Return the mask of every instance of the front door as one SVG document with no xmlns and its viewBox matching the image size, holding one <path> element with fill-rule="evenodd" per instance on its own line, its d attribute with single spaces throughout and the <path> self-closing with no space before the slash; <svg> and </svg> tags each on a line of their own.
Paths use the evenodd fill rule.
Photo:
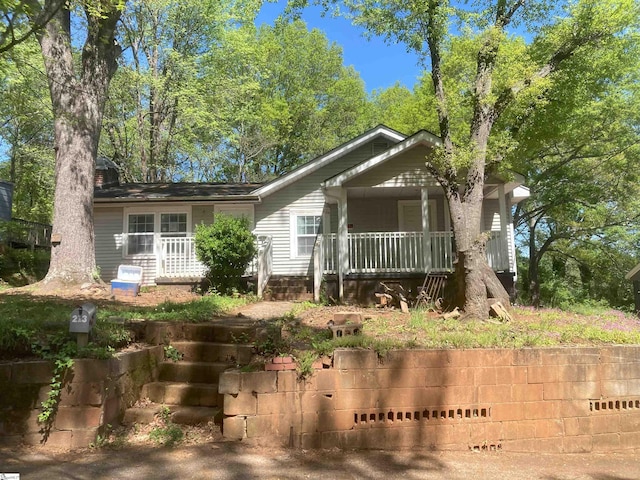
<svg viewBox="0 0 640 480">
<path fill-rule="evenodd" d="M 405 232 L 422 232 L 422 215 L 421 200 L 398 200 L 398 231 Z M 434 198 L 429 201 L 429 227 L 430 231 L 436 231 L 436 203 Z"/>
</svg>

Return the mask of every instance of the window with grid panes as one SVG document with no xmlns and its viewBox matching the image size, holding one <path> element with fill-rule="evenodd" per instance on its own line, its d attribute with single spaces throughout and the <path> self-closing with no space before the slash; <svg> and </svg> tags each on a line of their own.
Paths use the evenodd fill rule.
<svg viewBox="0 0 640 480">
<path fill-rule="evenodd" d="M 187 213 L 171 213 L 169 214 L 161 214 L 160 227 L 161 235 L 167 237 L 186 237 L 187 229 Z"/>
<path fill-rule="evenodd" d="M 296 232 L 297 254 L 299 256 L 307 256 L 313 254 L 313 248 L 319 229 L 322 217 L 319 215 L 300 215 L 296 217 Z"/>
<path fill-rule="evenodd" d="M 127 255 L 148 254 L 153 254 L 154 250 L 154 214 L 130 214 L 128 217 L 128 230 Z"/>
</svg>

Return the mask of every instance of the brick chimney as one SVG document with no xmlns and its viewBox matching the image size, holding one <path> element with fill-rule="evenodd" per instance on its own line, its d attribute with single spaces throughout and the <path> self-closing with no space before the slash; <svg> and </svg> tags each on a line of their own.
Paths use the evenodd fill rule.
<svg viewBox="0 0 640 480">
<path fill-rule="evenodd" d="M 117 164 L 105 157 L 98 157 L 96 164 L 94 183 L 95 188 L 105 188 L 119 185 L 119 177 Z"/>
</svg>

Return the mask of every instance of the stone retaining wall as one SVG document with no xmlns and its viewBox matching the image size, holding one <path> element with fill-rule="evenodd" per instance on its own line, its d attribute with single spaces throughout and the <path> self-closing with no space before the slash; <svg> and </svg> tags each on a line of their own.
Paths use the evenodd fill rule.
<svg viewBox="0 0 640 480">
<path fill-rule="evenodd" d="M 36 418 L 41 411 L 41 402 L 47 398 L 52 376 L 52 363 L 44 361 L 36 361 L 5 363 L 0 364 L 0 444 L 17 444 L 44 445 L 51 448 L 72 448 L 85 447 L 94 442 L 101 428 L 109 424 L 117 424 L 126 409 L 138 400 L 143 385 L 157 379 L 158 367 L 164 356 L 163 347 L 157 346 L 118 354 L 114 358 L 106 360 L 78 359 L 74 361 L 73 369 L 66 375 L 58 410 L 51 429 L 46 438 Z"/>
<path fill-rule="evenodd" d="M 607 452 L 640 449 L 640 346 L 614 346 L 598 348 L 550 348 L 511 350 L 417 350 L 389 352 L 380 362 L 375 352 L 364 350 L 336 350 L 332 368 L 319 370 L 306 381 L 298 381 L 295 372 L 227 372 L 221 376 L 219 391 L 224 394 L 223 435 L 229 439 L 242 439 L 264 444 L 272 443 L 307 448 L 373 448 L 392 449 L 416 447 L 439 449 L 505 450 L 520 452 Z"/>
</svg>

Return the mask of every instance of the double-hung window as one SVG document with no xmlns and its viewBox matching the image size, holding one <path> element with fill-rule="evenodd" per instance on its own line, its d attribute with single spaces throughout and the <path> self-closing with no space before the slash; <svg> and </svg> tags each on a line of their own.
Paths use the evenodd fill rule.
<svg viewBox="0 0 640 480">
<path fill-rule="evenodd" d="M 154 255 L 157 250 L 156 242 L 164 243 L 164 249 L 171 253 L 181 253 L 185 250 L 186 240 L 180 240 L 187 237 L 188 233 L 187 227 L 188 223 L 187 213 L 182 212 L 156 213 L 140 212 L 128 213 L 126 223 L 127 229 L 126 256 Z"/>
<path fill-rule="evenodd" d="M 295 257 L 310 256 L 313 252 L 313 248 L 321 223 L 322 215 L 313 215 L 299 214 L 294 216 L 294 247 L 293 251 Z"/>
<path fill-rule="evenodd" d="M 160 228 L 161 236 L 166 237 L 186 237 L 187 231 L 187 217 L 186 213 L 162 213 L 160 216 Z"/>
<path fill-rule="evenodd" d="M 128 217 L 128 228 L 127 255 L 143 255 L 154 254 L 154 234 L 155 214 L 130 214 Z"/>
</svg>

